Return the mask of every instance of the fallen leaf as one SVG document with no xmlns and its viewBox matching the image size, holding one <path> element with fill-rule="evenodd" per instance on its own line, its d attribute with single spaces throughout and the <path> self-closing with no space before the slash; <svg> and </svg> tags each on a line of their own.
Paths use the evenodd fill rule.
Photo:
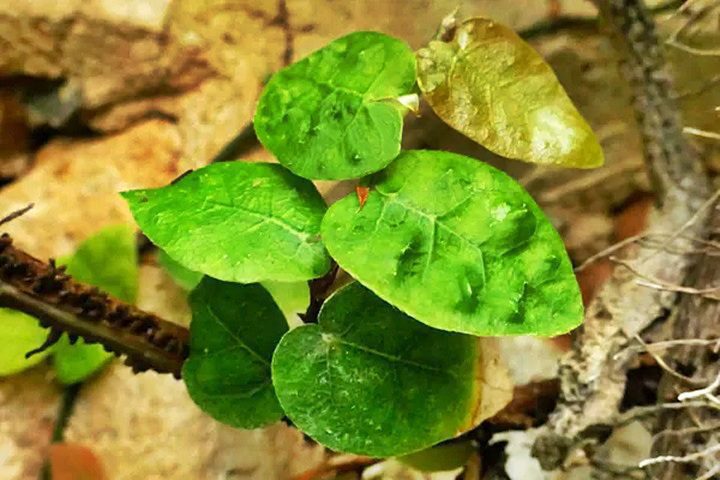
<svg viewBox="0 0 720 480">
<path fill-rule="evenodd" d="M 102 464 L 90 448 L 80 444 L 64 443 L 50 445 L 49 460 L 52 480 L 105 480 L 106 478 Z"/>
</svg>

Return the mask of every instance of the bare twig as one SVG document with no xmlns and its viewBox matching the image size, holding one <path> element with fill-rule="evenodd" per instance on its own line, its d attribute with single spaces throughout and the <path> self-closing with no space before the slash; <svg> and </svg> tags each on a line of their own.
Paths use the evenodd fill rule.
<svg viewBox="0 0 720 480">
<path fill-rule="evenodd" d="M 685 127 L 683 131 L 688 134 L 710 139 L 716 140 L 720 140 L 720 133 L 708 131 L 696 128 L 690 127 Z"/>
<path fill-rule="evenodd" d="M 320 310 L 325 300 L 330 289 L 334 283 L 338 273 L 339 267 L 337 263 L 333 261 L 330 270 L 322 277 L 309 281 L 310 297 L 310 302 L 305 313 L 300 315 L 304 323 L 317 323 Z"/>
<path fill-rule="evenodd" d="M 719 406 L 703 401 L 694 401 L 690 402 L 679 402 L 663 403 L 654 405 L 635 407 L 617 415 L 610 424 L 617 426 L 623 426 L 641 418 L 651 416 L 663 411 L 672 411 L 694 409 L 705 409 L 720 410 Z"/>
<path fill-rule="evenodd" d="M 680 36 L 684 34 L 693 24 L 701 20 L 720 5 L 720 1 L 716 0 L 702 7 L 691 13 L 687 20 L 674 30 L 666 41 L 668 45 L 694 55 L 703 56 L 720 56 L 720 49 L 703 49 L 690 46 L 680 40 Z M 678 9 L 678 13 L 684 13 L 690 10 L 692 3 L 688 1 Z"/>
<path fill-rule="evenodd" d="M 648 236 L 647 232 L 629 237 L 621 241 L 610 246 L 586 259 L 582 264 L 575 268 L 575 272 L 578 273 L 582 271 L 591 264 L 603 258 L 610 256 L 614 253 Z"/>
<path fill-rule="evenodd" d="M 720 473 L 720 463 L 719 461 L 716 465 L 707 471 L 702 475 L 696 478 L 695 480 L 709 480 L 715 477 L 715 475 L 716 475 Z"/>
<path fill-rule="evenodd" d="M 643 343 L 642 347 L 637 349 L 643 351 L 657 349 L 666 349 L 681 346 L 713 346 L 713 350 L 717 352 L 720 347 L 720 339 L 709 339 L 690 338 L 686 339 L 677 339 L 647 343 Z"/>
<path fill-rule="evenodd" d="M 639 334 L 635 336 L 636 340 L 643 346 L 645 347 L 648 354 L 653 357 L 657 364 L 666 372 L 670 375 L 687 383 L 692 384 L 699 383 L 699 381 L 682 374 L 668 365 L 663 358 L 655 353 L 650 349 L 648 349 L 646 344 Z"/>
<path fill-rule="evenodd" d="M 8 223 L 20 217 L 29 211 L 35 206 L 31 203 L 25 207 L 11 213 L 0 220 L 0 226 Z"/>
<path fill-rule="evenodd" d="M 718 374 L 711 384 L 705 387 L 697 390 L 686 392 L 681 393 L 678 397 L 679 402 L 685 401 L 701 397 L 704 397 L 710 401 L 719 405 L 720 405 L 720 401 L 715 394 L 716 390 L 720 387 L 720 372 Z"/>
<path fill-rule="evenodd" d="M 658 456 L 641 461 L 638 466 L 643 468 L 660 463 L 692 463 L 703 457 L 709 456 L 714 454 L 720 452 L 720 444 L 716 444 L 701 451 L 682 456 Z"/>
</svg>

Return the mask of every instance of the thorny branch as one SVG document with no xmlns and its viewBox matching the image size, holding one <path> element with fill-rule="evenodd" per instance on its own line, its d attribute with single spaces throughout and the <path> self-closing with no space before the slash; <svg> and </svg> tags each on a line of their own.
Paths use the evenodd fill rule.
<svg viewBox="0 0 720 480">
<path fill-rule="evenodd" d="M 65 331 L 73 343 L 80 337 L 90 343 L 101 343 L 105 349 L 127 357 L 125 362 L 137 372 L 151 369 L 161 373 L 170 373 L 180 379 L 182 365 L 188 354 L 189 331 L 185 328 L 124 303 L 97 289 L 77 282 L 64 272 L 64 268 L 55 266 L 54 261 L 45 263 L 16 248 L 9 234 L 3 234 L 0 238 L 0 307 L 13 308 L 37 318 L 41 325 L 51 329 L 46 342 L 35 351 L 40 351 L 55 343 Z M 1 224 L 19 216 L 17 212 L 5 218 Z"/>
</svg>

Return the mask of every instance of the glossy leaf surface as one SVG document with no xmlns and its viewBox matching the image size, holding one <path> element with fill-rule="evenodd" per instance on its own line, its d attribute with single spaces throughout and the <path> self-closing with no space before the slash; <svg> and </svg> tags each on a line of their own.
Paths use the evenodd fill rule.
<svg viewBox="0 0 720 480">
<path fill-rule="evenodd" d="M 183 368 L 183 378 L 191 397 L 198 406 L 217 420 L 238 428 L 257 428 L 277 421 L 284 415 L 274 392 L 270 374 L 270 363 L 275 346 L 288 328 L 284 315 L 276 305 L 268 292 L 259 284 L 243 285 L 224 282 L 206 277 L 190 295 L 192 313 L 190 355 Z"/>
<path fill-rule="evenodd" d="M 448 41 L 434 40 L 425 48 L 418 51 L 418 83 L 426 99 L 438 116 L 454 128 L 492 151 L 506 157 L 541 164 L 551 164 L 569 167 L 592 168 L 602 165 L 604 160 L 602 149 L 590 127 L 576 109 L 550 67 L 534 49 L 509 28 L 494 21 L 482 18 L 472 18 L 458 25 Z"/>
<path fill-rule="evenodd" d="M 145 234 L 171 257 L 186 268 L 222 280 L 244 283 L 252 283 L 265 280 L 288 281 L 305 280 L 321 276 L 329 269 L 329 258 L 320 240 L 319 231 L 321 219 L 326 208 L 323 200 L 311 182 L 295 176 L 278 164 L 225 162 L 210 165 L 187 175 L 175 183 L 163 188 L 131 191 L 123 193 L 137 222 Z"/>
<path fill-rule="evenodd" d="M 356 32 L 336 40 L 302 60 L 279 71 L 271 78 L 260 99 L 255 117 L 255 129 L 259 139 L 281 162 L 296 174 L 309 179 L 341 179 L 356 178 L 382 169 L 399 153 L 404 113 L 407 109 L 396 99 L 411 92 L 416 76 L 414 55 L 407 45 L 399 40 L 376 32 Z"/>
<path fill-rule="evenodd" d="M 334 450 L 357 454 L 382 457 L 404 454 L 422 449 L 454 436 L 473 425 L 480 403 L 481 385 L 478 381 L 481 371 L 479 341 L 473 337 L 434 329 L 417 322 L 383 301 L 358 283 L 352 283 L 336 292 L 326 301 L 319 316 L 319 324 L 298 327 L 285 335 L 278 346 L 272 361 L 273 380 L 281 405 L 294 424 L 317 441 Z"/>
<path fill-rule="evenodd" d="M 580 324 L 583 312 L 579 289 L 562 241 L 547 218 L 523 188 L 503 172 L 470 158 L 445 152 L 427 151 L 409 151 L 402 154 L 388 169 L 366 180 L 371 190 L 362 209 L 354 192 L 336 203 L 329 210 L 323 222 L 322 234 L 328 250 L 342 268 L 381 297 L 421 322 L 437 328 L 483 336 L 531 334 L 550 336 L 566 332 Z"/>
</svg>

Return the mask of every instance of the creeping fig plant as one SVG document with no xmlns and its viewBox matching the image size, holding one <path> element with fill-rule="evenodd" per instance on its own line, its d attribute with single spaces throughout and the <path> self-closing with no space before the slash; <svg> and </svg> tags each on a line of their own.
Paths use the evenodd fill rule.
<svg viewBox="0 0 720 480">
<path fill-rule="evenodd" d="M 579 290 L 559 234 L 528 193 L 510 176 L 478 160 L 448 152 L 399 150 L 407 96 L 419 91 L 444 121 L 493 151 L 518 160 L 589 168 L 602 164 L 602 152 L 592 132 L 570 102 L 551 70 L 530 47 L 505 27 L 484 19 L 471 19 L 419 51 L 416 58 L 404 42 L 379 33 L 359 32 L 340 38 L 302 60 L 279 71 L 270 80 L 258 104 L 254 125 L 259 139 L 281 164 L 231 162 L 206 166 L 163 188 L 123 193 L 139 225 L 166 256 L 164 260 L 189 288 L 193 313 L 190 355 L 183 372 L 191 397 L 212 416 L 231 425 L 248 428 L 269 424 L 284 416 L 310 436 L 334 450 L 382 457 L 409 454 L 456 436 L 498 410 L 511 397 L 503 368 L 490 361 L 495 355 L 478 336 L 562 334 L 581 324 L 583 311 Z M 310 180 L 360 178 L 360 188 L 328 208 Z M 301 310 L 312 301 L 303 327 L 291 328 L 273 299 L 285 284 L 292 293 L 284 309 Z M 334 283 L 333 261 L 355 281 L 339 289 Z M 297 288 L 297 282 L 311 281 L 312 300 Z M 317 304 L 332 288 L 336 289 L 317 314 Z M 497 389 L 487 386 L 494 377 Z"/>
</svg>

